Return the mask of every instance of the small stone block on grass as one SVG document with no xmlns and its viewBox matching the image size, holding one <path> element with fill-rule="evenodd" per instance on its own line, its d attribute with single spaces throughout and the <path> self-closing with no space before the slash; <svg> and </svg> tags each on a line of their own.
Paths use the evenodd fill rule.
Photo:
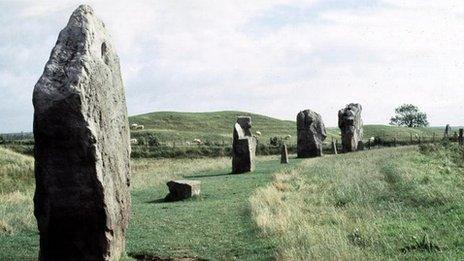
<svg viewBox="0 0 464 261">
<path fill-rule="evenodd" d="M 169 194 L 165 197 L 165 201 L 177 201 L 200 195 L 201 181 L 193 180 L 173 180 L 166 183 L 169 189 Z"/>
</svg>

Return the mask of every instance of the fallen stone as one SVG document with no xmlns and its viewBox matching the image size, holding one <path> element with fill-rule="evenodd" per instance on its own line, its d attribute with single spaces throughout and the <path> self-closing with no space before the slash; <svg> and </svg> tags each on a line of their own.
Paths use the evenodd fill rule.
<svg viewBox="0 0 464 261">
<path fill-rule="evenodd" d="M 200 181 L 190 180 L 172 180 L 167 183 L 168 189 L 169 187 L 169 192 L 167 196 L 165 197 L 165 201 L 177 201 L 200 195 L 201 183 Z"/>
<path fill-rule="evenodd" d="M 322 144 L 327 136 L 325 127 L 320 115 L 317 113 L 310 110 L 305 110 L 299 112 L 297 116 L 297 156 L 300 158 L 315 157 L 323 155 L 322 150 Z"/>
<path fill-rule="evenodd" d="M 233 150 L 232 169 L 232 173 L 235 174 L 243 173 L 253 171 L 255 167 L 255 154 L 257 142 L 256 138 L 252 134 L 250 130 L 252 126 L 251 121 L 251 117 L 245 116 L 239 116 L 234 126 L 233 139 Z"/>
<path fill-rule="evenodd" d="M 34 211 L 40 234 L 40 260 L 118 260 L 123 256 L 125 247 L 125 234 L 129 221 L 131 201 L 129 192 L 130 164 L 130 147 L 129 128 L 123 82 L 120 71 L 119 59 L 103 22 L 96 17 L 93 10 L 88 5 L 81 5 L 73 13 L 66 27 L 61 31 L 40 79 L 35 86 L 33 97 L 34 110 L 35 168 L 36 187 L 34 199 Z"/>
<path fill-rule="evenodd" d="M 363 135 L 363 124 L 361 116 L 362 108 L 361 104 L 352 104 L 347 105 L 344 109 L 341 109 L 338 113 L 338 124 L 341 131 L 342 148 L 343 152 L 352 152 L 358 150 L 359 141 L 362 141 Z"/>
<path fill-rule="evenodd" d="M 289 163 L 288 150 L 286 144 L 283 144 L 281 148 L 281 163 L 283 164 L 287 164 Z"/>
</svg>

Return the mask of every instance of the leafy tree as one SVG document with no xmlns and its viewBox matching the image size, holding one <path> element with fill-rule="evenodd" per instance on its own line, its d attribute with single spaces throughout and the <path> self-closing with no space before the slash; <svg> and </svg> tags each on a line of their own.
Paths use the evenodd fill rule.
<svg viewBox="0 0 464 261">
<path fill-rule="evenodd" d="M 419 111 L 418 107 L 412 104 L 404 104 L 399 107 L 395 109 L 396 115 L 390 119 L 390 124 L 393 125 L 411 127 L 425 127 L 429 125 L 426 113 Z"/>
</svg>

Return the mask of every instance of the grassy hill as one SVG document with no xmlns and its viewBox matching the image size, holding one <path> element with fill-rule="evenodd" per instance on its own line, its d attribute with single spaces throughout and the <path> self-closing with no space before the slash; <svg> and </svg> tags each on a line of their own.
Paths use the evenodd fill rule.
<svg viewBox="0 0 464 261">
<path fill-rule="evenodd" d="M 270 137 L 292 135 L 292 139 L 291 143 L 296 143 L 296 124 L 294 121 L 282 120 L 262 115 L 247 112 L 233 111 L 221 111 L 217 112 L 194 113 L 190 112 L 156 112 L 133 116 L 129 118 L 130 123 L 141 124 L 145 126 L 145 130 L 141 131 L 134 131 L 134 134 L 152 132 L 163 142 L 182 141 L 190 141 L 196 138 L 201 139 L 205 141 L 230 143 L 232 136 L 232 129 L 237 117 L 243 115 L 252 117 L 253 130 L 262 132 L 261 141 L 268 142 Z M 365 139 L 372 137 L 380 137 L 386 139 L 392 139 L 395 137 L 399 140 L 409 140 L 411 135 L 431 138 L 434 132 L 437 138 L 443 135 L 444 127 L 410 128 L 385 125 L 370 125 L 368 124 L 364 126 Z M 328 134 L 327 142 L 333 139 L 339 139 L 339 129 L 335 127 L 327 128 Z"/>
</svg>

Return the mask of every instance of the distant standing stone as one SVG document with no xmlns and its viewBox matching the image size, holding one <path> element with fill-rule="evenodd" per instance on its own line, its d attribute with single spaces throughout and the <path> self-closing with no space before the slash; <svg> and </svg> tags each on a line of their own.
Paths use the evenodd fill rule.
<svg viewBox="0 0 464 261">
<path fill-rule="evenodd" d="M 444 134 L 444 138 L 449 138 L 450 133 L 451 129 L 450 125 L 448 123 L 445 128 Z"/>
<path fill-rule="evenodd" d="M 343 152 L 352 152 L 358 150 L 358 146 L 363 137 L 363 122 L 361 117 L 362 107 L 360 104 L 352 104 L 354 103 L 348 105 L 343 109 L 338 112 L 338 124 L 341 131 L 342 147 Z"/>
<path fill-rule="evenodd" d="M 315 157 L 323 155 L 322 150 L 322 144 L 327 136 L 325 127 L 320 115 L 313 111 L 309 110 L 305 110 L 299 112 L 297 116 L 297 156 L 300 158 Z"/>
<path fill-rule="evenodd" d="M 129 221 L 131 201 L 129 191 L 130 163 L 130 144 L 128 120 L 123 82 L 120 71 L 119 59 L 104 24 L 95 15 L 91 7 L 82 4 L 73 13 L 66 27 L 61 31 L 42 75 L 34 89 L 33 99 L 34 109 L 35 167 L 36 188 L 34 199 L 34 213 L 36 217 L 40 234 L 40 260 L 118 260 L 124 255 L 125 241 L 125 234 Z"/>
<path fill-rule="evenodd" d="M 251 117 L 245 116 L 239 116 L 235 125 L 234 124 L 233 139 L 233 150 L 232 169 L 232 173 L 236 174 L 241 173 L 249 172 L 254 170 L 255 166 L 255 154 L 257 142 L 256 138 L 252 134 L 250 130 L 252 126 L 251 121 Z"/>
<path fill-rule="evenodd" d="M 177 201 L 200 195 L 201 186 L 201 182 L 200 181 L 190 180 L 172 180 L 167 183 L 167 185 L 169 189 L 169 194 L 165 197 L 165 201 Z"/>
<path fill-rule="evenodd" d="M 281 162 L 282 164 L 286 164 L 289 163 L 288 150 L 286 144 L 283 144 L 281 147 Z"/>
</svg>

